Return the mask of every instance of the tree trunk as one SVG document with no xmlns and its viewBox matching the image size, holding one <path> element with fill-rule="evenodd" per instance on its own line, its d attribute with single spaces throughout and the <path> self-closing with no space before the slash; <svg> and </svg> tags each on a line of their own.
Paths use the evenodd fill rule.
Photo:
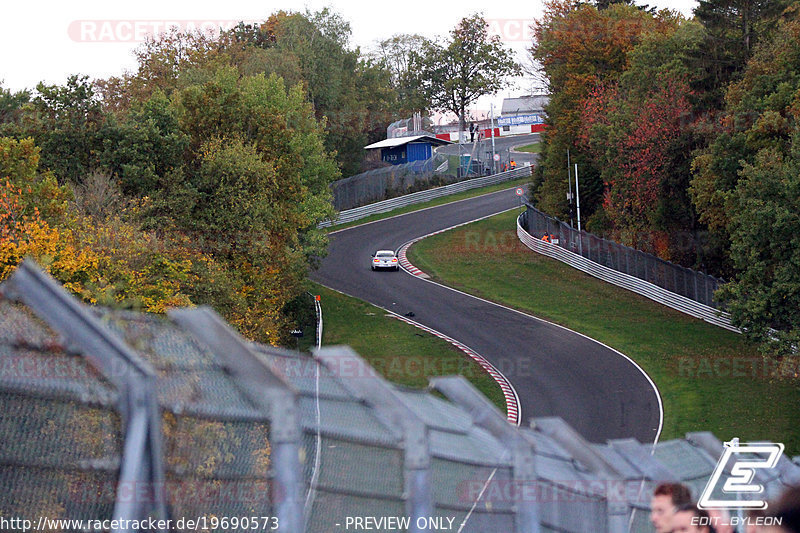
<svg viewBox="0 0 800 533">
<path fill-rule="evenodd" d="M 465 115 L 465 106 L 462 104 L 459 109 L 459 142 L 463 141 L 462 140 L 462 136 L 466 126 Z"/>
</svg>

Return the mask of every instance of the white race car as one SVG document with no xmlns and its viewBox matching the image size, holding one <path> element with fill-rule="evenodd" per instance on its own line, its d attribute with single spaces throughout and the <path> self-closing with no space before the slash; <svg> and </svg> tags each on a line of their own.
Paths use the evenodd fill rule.
<svg viewBox="0 0 800 533">
<path fill-rule="evenodd" d="M 387 268 L 395 270 L 399 270 L 399 263 L 394 251 L 390 250 L 377 250 L 372 256 L 370 265 L 372 270 L 375 270 L 381 268 Z"/>
</svg>

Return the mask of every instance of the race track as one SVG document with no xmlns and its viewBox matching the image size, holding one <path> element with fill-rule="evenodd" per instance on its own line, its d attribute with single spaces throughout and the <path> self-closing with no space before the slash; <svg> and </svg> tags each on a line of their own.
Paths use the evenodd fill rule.
<svg viewBox="0 0 800 533">
<path fill-rule="evenodd" d="M 660 402 L 654 386 L 638 367 L 619 353 L 588 338 L 560 327 L 402 272 L 372 272 L 369 265 L 370 254 L 378 249 L 396 249 L 411 239 L 515 207 L 519 203 L 512 188 L 503 191 L 419 211 L 335 232 L 330 237 L 329 254 L 311 278 L 328 287 L 400 314 L 414 313 L 414 320 L 462 342 L 483 356 L 505 375 L 517 391 L 524 426 L 531 417 L 560 416 L 591 442 L 604 442 L 608 439 L 633 437 L 642 442 L 653 442 L 660 430 L 661 418 Z"/>
</svg>

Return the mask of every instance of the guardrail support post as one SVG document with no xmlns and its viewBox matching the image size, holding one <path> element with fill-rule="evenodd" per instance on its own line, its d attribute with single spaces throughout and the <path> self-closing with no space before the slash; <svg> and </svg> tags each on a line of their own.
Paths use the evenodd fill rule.
<svg viewBox="0 0 800 533">
<path fill-rule="evenodd" d="M 172 310 L 168 313 L 170 318 L 193 334 L 210 348 L 230 373 L 244 394 L 270 418 L 269 439 L 272 451 L 271 461 L 275 482 L 271 496 L 281 532 L 300 533 L 304 528 L 302 494 L 302 472 L 300 464 L 300 452 L 302 433 L 300 426 L 297 392 L 273 371 L 265 359 L 250 348 L 245 340 L 208 307 Z"/>
<path fill-rule="evenodd" d="M 509 424 L 505 416 L 465 379 L 459 375 L 431 379 L 432 386 L 468 412 L 476 425 L 483 428 L 494 436 L 497 440 L 506 445 L 513 458 L 513 476 L 515 484 L 519 486 L 518 494 L 528 493 L 522 486 L 534 486 L 537 482 L 533 441 L 524 435 L 516 427 Z M 540 527 L 537 502 L 528 501 L 517 501 L 514 506 L 515 514 L 515 533 L 539 533 Z M 535 493 L 534 489 L 529 493 Z"/>
<path fill-rule="evenodd" d="M 404 483 L 406 498 L 406 511 L 411 520 L 409 531 L 413 533 L 425 531 L 418 528 L 417 519 L 421 517 L 432 517 L 434 510 L 430 474 L 430 458 L 427 427 L 406 404 L 404 398 L 399 394 L 371 367 L 355 352 L 347 346 L 334 346 L 313 350 L 314 356 L 334 372 L 347 368 L 347 373 L 356 375 L 346 383 L 382 417 L 394 426 L 402 428 L 404 455 Z"/>
</svg>

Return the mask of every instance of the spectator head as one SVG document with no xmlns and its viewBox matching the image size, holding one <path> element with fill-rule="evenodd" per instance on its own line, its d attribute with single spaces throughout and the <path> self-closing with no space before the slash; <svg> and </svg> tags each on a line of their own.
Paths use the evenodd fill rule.
<svg viewBox="0 0 800 533">
<path fill-rule="evenodd" d="M 767 512 L 768 515 L 780 519 L 781 528 L 777 528 L 772 530 L 767 529 L 764 531 L 778 531 L 790 533 L 800 533 L 800 486 L 788 488 L 775 503 L 770 505 Z"/>
<path fill-rule="evenodd" d="M 772 530 L 767 526 L 763 526 L 763 521 L 767 514 L 766 510 L 762 509 L 749 509 L 746 514 L 747 520 L 745 527 L 744 533 L 768 533 L 771 531 L 775 533 L 780 532 L 781 528 L 773 529 Z"/>
<path fill-rule="evenodd" d="M 678 506 L 670 519 L 670 527 L 669 531 L 673 533 L 714 533 L 716 532 L 709 514 L 704 510 L 700 509 L 695 505 L 690 503 Z"/>
<path fill-rule="evenodd" d="M 725 509 L 709 509 L 708 514 L 710 517 L 717 533 L 737 533 L 731 523 L 731 515 L 729 511 Z"/>
<path fill-rule="evenodd" d="M 651 507 L 650 520 L 655 529 L 656 533 L 668 533 L 672 530 L 671 521 L 677 507 L 687 504 L 691 502 L 691 493 L 687 487 L 678 483 L 662 483 L 656 487 L 651 502 Z"/>
</svg>

